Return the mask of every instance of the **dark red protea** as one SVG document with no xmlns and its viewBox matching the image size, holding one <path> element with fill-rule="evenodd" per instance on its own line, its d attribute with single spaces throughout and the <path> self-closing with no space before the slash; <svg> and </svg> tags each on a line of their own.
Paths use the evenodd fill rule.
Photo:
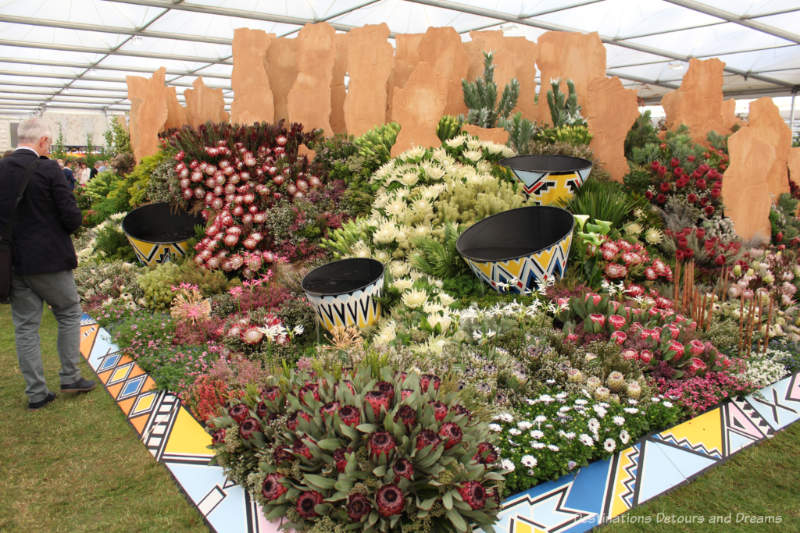
<svg viewBox="0 0 800 533">
<path fill-rule="evenodd" d="M 404 496 L 401 490 L 396 485 L 386 485 L 377 490 L 376 499 L 379 514 L 384 517 L 388 517 L 402 512 L 405 504 Z"/>
<path fill-rule="evenodd" d="M 432 401 L 428 403 L 433 407 L 435 420 L 439 422 L 443 421 L 446 416 L 448 412 L 448 409 L 446 405 L 439 401 Z"/>
<path fill-rule="evenodd" d="M 257 406 L 256 411 L 257 416 L 261 418 L 265 418 L 268 414 L 268 408 L 265 402 L 261 401 L 262 402 L 259 402 Z"/>
<path fill-rule="evenodd" d="M 381 454 L 385 454 L 388 457 L 390 453 L 396 446 L 394 439 L 390 433 L 384 431 L 382 432 L 378 432 L 372 433 L 369 439 L 368 445 L 372 456 L 378 458 Z"/>
<path fill-rule="evenodd" d="M 462 429 L 458 424 L 450 422 L 443 424 L 439 431 L 439 435 L 442 439 L 445 445 L 445 449 L 449 449 L 461 442 L 463 435 Z"/>
<path fill-rule="evenodd" d="M 292 447 L 292 452 L 296 455 L 305 457 L 307 459 L 312 459 L 312 455 L 308 447 L 300 440 L 296 440 Z"/>
<path fill-rule="evenodd" d="M 354 386 L 351 380 L 346 380 L 342 383 L 349 389 L 352 394 L 356 394 Z"/>
<path fill-rule="evenodd" d="M 241 424 L 246 418 L 250 416 L 248 406 L 242 403 L 235 406 L 231 407 L 228 412 L 231 417 L 238 423 Z"/>
<path fill-rule="evenodd" d="M 284 478 L 283 474 L 273 473 L 267 476 L 262 485 L 262 496 L 268 501 L 272 501 L 278 498 L 288 490 L 281 482 Z"/>
<path fill-rule="evenodd" d="M 224 428 L 222 429 L 215 430 L 212 434 L 212 443 L 215 444 L 219 444 L 224 443 L 225 439 L 226 431 Z"/>
<path fill-rule="evenodd" d="M 337 471 L 340 473 L 344 473 L 347 463 L 346 454 L 349 450 L 345 448 L 339 448 L 333 452 L 333 457 Z"/>
<path fill-rule="evenodd" d="M 434 449 L 440 442 L 440 440 L 434 431 L 426 429 L 421 431 L 417 437 L 416 446 L 416 450 L 421 450 L 430 444 Z"/>
<path fill-rule="evenodd" d="M 398 410 L 394 418 L 394 422 L 402 422 L 408 430 L 416 424 L 417 417 L 417 413 L 415 409 L 408 405 L 402 405 Z"/>
<path fill-rule="evenodd" d="M 300 389 L 298 393 L 299 400 L 305 405 L 308 405 L 307 396 L 310 394 L 315 401 L 320 401 L 319 389 L 319 385 L 314 382 L 306 382 Z"/>
<path fill-rule="evenodd" d="M 340 410 L 340 405 L 338 401 L 333 401 L 325 404 L 320 408 L 320 412 L 324 420 L 327 417 L 332 417 Z"/>
<path fill-rule="evenodd" d="M 393 466 L 393 470 L 396 476 L 395 481 L 396 482 L 402 477 L 411 480 L 414 472 L 413 464 L 408 460 L 404 458 L 396 460 Z"/>
<path fill-rule="evenodd" d="M 455 404 L 449 409 L 457 415 L 464 415 L 470 418 L 471 414 L 471 413 L 468 409 L 463 406 L 459 404 Z"/>
<path fill-rule="evenodd" d="M 250 440 L 255 432 L 261 432 L 261 426 L 257 419 L 251 417 L 248 417 L 240 424 L 239 429 L 239 435 L 245 440 Z"/>
<path fill-rule="evenodd" d="M 371 406 L 376 417 L 380 417 L 381 409 L 388 411 L 389 407 L 389 398 L 379 391 L 374 390 L 369 392 L 365 396 L 365 401 Z"/>
<path fill-rule="evenodd" d="M 386 381 L 381 381 L 376 384 L 375 389 L 380 392 L 389 399 L 390 403 L 392 401 L 395 395 L 394 386 L 390 383 Z"/>
<path fill-rule="evenodd" d="M 353 406 L 344 406 L 339 409 L 339 415 L 343 423 L 350 427 L 354 427 L 360 424 L 360 410 Z"/>
<path fill-rule="evenodd" d="M 262 398 L 271 401 L 275 401 L 280 397 L 281 393 L 281 389 L 277 386 L 272 386 L 262 391 Z"/>
<path fill-rule="evenodd" d="M 432 374 L 423 374 L 420 379 L 420 384 L 423 392 L 427 392 L 430 384 L 433 384 L 434 391 L 438 391 L 441 383 L 441 381 L 439 377 Z"/>
<path fill-rule="evenodd" d="M 362 518 L 366 516 L 371 512 L 372 508 L 371 504 L 367 497 L 362 494 L 353 494 L 348 497 L 347 510 L 348 515 L 352 521 L 357 522 L 361 521 Z"/>
<path fill-rule="evenodd" d="M 400 372 L 398 375 L 400 379 L 401 383 L 404 383 L 408 375 L 406 372 Z"/>
<path fill-rule="evenodd" d="M 461 485 L 458 490 L 464 501 L 470 505 L 473 510 L 481 509 L 485 506 L 487 494 L 483 486 L 478 481 L 470 481 L 462 484 Z"/>
<path fill-rule="evenodd" d="M 477 452 L 473 458 L 477 462 L 485 465 L 492 464 L 496 462 L 498 458 L 497 452 L 495 448 L 491 443 L 487 442 L 483 442 L 478 445 Z"/>
<path fill-rule="evenodd" d="M 307 421 L 311 421 L 311 416 L 303 411 L 296 411 L 291 414 L 287 420 L 287 426 L 291 431 L 295 431 L 299 427 L 299 422 L 298 417 L 300 417 Z"/>
<path fill-rule="evenodd" d="M 401 394 L 401 401 L 405 400 L 412 395 L 414 391 L 410 389 L 402 389 Z"/>
<path fill-rule="evenodd" d="M 285 462 L 289 462 L 294 459 L 294 455 L 288 447 L 284 446 L 277 446 L 273 453 L 273 458 L 276 464 L 281 464 Z"/>
<path fill-rule="evenodd" d="M 314 510 L 316 505 L 322 503 L 323 497 L 318 491 L 306 491 L 301 493 L 297 500 L 296 509 L 298 513 L 304 518 L 313 518 L 319 515 Z"/>
</svg>

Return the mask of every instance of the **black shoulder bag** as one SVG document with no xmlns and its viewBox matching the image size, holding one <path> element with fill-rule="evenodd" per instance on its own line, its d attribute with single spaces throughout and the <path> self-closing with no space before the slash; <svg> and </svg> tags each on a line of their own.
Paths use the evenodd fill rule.
<svg viewBox="0 0 800 533">
<path fill-rule="evenodd" d="M 18 187 L 14 205 L 7 223 L 0 233 L 0 303 L 8 303 L 10 297 L 13 265 L 12 246 L 13 224 L 16 214 L 16 209 L 22 198 L 32 175 L 35 166 L 38 161 L 38 157 L 27 166 L 24 177 Z"/>
</svg>

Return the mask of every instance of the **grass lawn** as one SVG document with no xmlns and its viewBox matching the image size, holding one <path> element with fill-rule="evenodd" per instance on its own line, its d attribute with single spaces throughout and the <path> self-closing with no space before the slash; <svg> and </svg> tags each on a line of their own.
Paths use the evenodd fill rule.
<svg viewBox="0 0 800 533">
<path fill-rule="evenodd" d="M 29 412 L 15 353 L 9 305 L 0 306 L 0 409 L 4 412 L 0 429 L 0 493 L 4 496 L 0 511 L 0 531 L 19 532 L 39 531 L 166 532 L 195 532 L 208 531 L 199 514 L 188 503 L 164 467 L 154 462 L 108 394 L 99 389 L 83 396 L 60 396 L 53 404 L 37 412 Z M 725 465 L 710 471 L 691 483 L 621 516 L 627 523 L 610 524 L 600 529 L 604 533 L 700 531 L 800 532 L 800 499 L 796 482 L 800 469 L 800 424 L 796 424 L 769 441 L 739 453 Z M 42 336 L 45 370 L 52 390 L 58 391 L 58 360 L 56 352 L 55 322 L 49 310 L 45 312 Z M 759 524 L 741 521 L 740 513 L 753 516 L 781 515 L 782 523 Z M 704 518 L 702 524 L 665 523 L 664 515 L 684 520 Z M 708 524 L 713 515 L 730 516 L 731 524 Z M 93 377 L 92 371 L 82 362 L 84 376 Z"/>
</svg>

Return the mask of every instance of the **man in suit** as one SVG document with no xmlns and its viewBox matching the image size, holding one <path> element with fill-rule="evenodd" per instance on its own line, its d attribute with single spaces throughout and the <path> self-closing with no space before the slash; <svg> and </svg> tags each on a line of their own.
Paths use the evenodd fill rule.
<svg viewBox="0 0 800 533">
<path fill-rule="evenodd" d="M 52 140 L 52 134 L 48 125 L 40 119 L 33 118 L 21 123 L 18 130 L 19 148 L 10 156 L 0 160 L 0 225 L 5 224 L 11 217 L 18 188 L 28 168 L 32 168 L 27 188 L 17 208 L 13 223 L 13 274 L 10 299 L 19 366 L 25 382 L 29 409 L 39 409 L 53 401 L 56 395 L 49 390 L 44 377 L 39 332 L 44 301 L 51 307 L 58 324 L 57 346 L 61 364 L 60 377 L 61 392 L 86 392 L 95 388 L 95 382 L 82 377 L 79 368 L 80 320 L 82 312 L 72 270 L 77 267 L 77 259 L 70 236 L 81 225 L 81 213 L 58 164 L 47 158 Z"/>
<path fill-rule="evenodd" d="M 63 159 L 58 159 L 57 162 L 59 166 L 64 174 L 66 181 L 67 179 L 68 186 L 70 190 L 74 190 L 76 185 L 76 180 L 73 172 L 70 168 L 65 166 Z"/>
</svg>

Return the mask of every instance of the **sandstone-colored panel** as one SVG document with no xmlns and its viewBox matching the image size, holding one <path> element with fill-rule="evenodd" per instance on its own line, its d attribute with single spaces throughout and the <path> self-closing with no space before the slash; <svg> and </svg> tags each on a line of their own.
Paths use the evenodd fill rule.
<svg viewBox="0 0 800 533">
<path fill-rule="evenodd" d="M 350 33 L 335 34 L 336 58 L 334 64 L 332 75 L 331 90 L 331 114 L 330 119 L 331 127 L 334 133 L 347 133 L 344 108 L 347 92 L 345 84 L 345 76 L 348 70 L 347 61 L 347 52 Z M 350 83 L 352 87 L 352 73 L 350 76 Z"/>
<path fill-rule="evenodd" d="M 767 183 L 767 170 L 776 161 L 776 150 L 774 146 L 762 139 L 758 128 L 743 127 L 728 138 L 728 144 L 730 161 L 722 181 L 722 198 L 725 209 L 725 214 L 733 220 L 737 234 L 746 242 L 755 244 L 769 241 L 771 229 L 769 219 L 770 203 L 770 193 Z"/>
<path fill-rule="evenodd" d="M 288 120 L 289 116 L 288 109 L 288 95 L 297 75 L 296 54 L 297 39 L 278 38 L 271 43 L 267 51 L 266 63 L 273 96 L 276 121 L 281 119 Z"/>
<path fill-rule="evenodd" d="M 194 128 L 207 122 L 228 122 L 229 116 L 225 109 L 225 105 L 222 89 L 216 89 L 207 87 L 204 83 L 201 76 L 193 82 L 193 88 L 184 90 L 184 95 L 187 105 L 187 111 L 188 123 Z"/>
<path fill-rule="evenodd" d="M 268 34 L 261 30 L 253 30 L 246 28 L 239 28 L 234 31 L 232 48 L 233 52 L 233 70 L 231 80 L 231 85 L 234 92 L 234 99 L 231 106 L 231 122 L 238 124 L 251 124 L 264 121 L 270 123 L 274 121 L 274 102 L 268 74 L 266 68 L 266 61 L 267 51 L 271 43 L 275 38 L 275 34 Z"/>
<path fill-rule="evenodd" d="M 465 44 L 470 62 L 467 78 L 471 81 L 483 76 L 484 62 L 483 51 L 494 52 L 494 80 L 498 88 L 498 101 L 502 94 L 503 88 L 512 78 L 516 78 L 520 85 L 520 90 L 518 102 L 512 113 L 521 112 L 525 118 L 534 119 L 536 110 L 535 104 L 536 76 L 536 69 L 535 65 L 538 52 L 537 45 L 523 37 L 505 37 L 502 31 L 474 31 L 470 33 L 471 41 Z"/>
<path fill-rule="evenodd" d="M 335 31 L 329 24 L 328 23 L 306 24 L 297 36 L 296 52 L 297 75 L 288 96 L 288 113 L 291 121 L 301 123 L 307 131 L 321 128 L 326 136 L 333 135 L 330 123 L 331 107 L 331 85 L 336 53 Z"/>
<path fill-rule="evenodd" d="M 800 147 L 792 147 L 789 152 L 788 161 L 788 166 L 789 178 L 796 184 L 800 185 Z"/>
<path fill-rule="evenodd" d="M 729 132 L 731 127 L 738 122 L 735 116 L 735 101 L 723 102 L 722 90 L 724 62 L 714 58 L 706 60 L 691 59 L 686 73 L 679 88 L 662 96 L 661 104 L 665 111 L 667 129 L 676 129 L 681 123 L 689 127 L 690 135 L 695 142 L 707 144 L 706 138 L 709 131 L 725 134 Z"/>
<path fill-rule="evenodd" d="M 389 28 L 385 23 L 353 29 L 347 35 L 348 44 L 347 51 L 347 68 L 349 75 L 349 88 L 344 104 L 344 115 L 348 133 L 357 137 L 376 126 L 384 124 L 386 120 L 387 98 L 387 83 L 392 70 L 394 50 L 388 42 Z"/>
<path fill-rule="evenodd" d="M 770 97 L 763 97 L 750 103 L 749 108 L 749 118 L 747 128 L 754 128 L 758 133 L 758 137 L 772 146 L 775 150 L 775 159 L 770 167 L 762 167 L 762 173 L 766 173 L 768 186 L 772 202 L 775 203 L 779 194 L 791 192 L 788 185 L 788 162 L 792 139 L 790 128 L 781 117 L 779 110 Z"/>
<path fill-rule="evenodd" d="M 595 162 L 603 166 L 614 180 L 621 182 L 624 176 L 629 170 L 624 151 L 624 144 L 628 131 L 639 115 L 636 91 L 624 88 L 618 77 L 608 78 L 603 77 L 592 80 L 588 87 L 588 95 L 583 111 L 589 130 L 593 137 L 590 146 L 594 155 Z"/>
<path fill-rule="evenodd" d="M 392 150 L 393 157 L 415 146 L 427 147 L 441 145 L 436 133 L 436 127 L 446 107 L 447 101 L 447 90 L 448 80 L 438 72 L 434 66 L 427 62 L 420 62 L 407 81 L 404 87 L 395 89 L 393 96 L 392 107 L 393 112 L 392 119 L 402 126 Z"/>
<path fill-rule="evenodd" d="M 427 30 L 419 46 L 419 59 L 432 64 L 440 75 L 447 80 L 446 94 L 447 102 L 444 113 L 450 115 L 466 114 L 467 110 L 463 97 L 462 80 L 466 78 L 469 70 L 469 60 L 464 44 L 459 35 L 452 27 L 432 27 Z"/>
<path fill-rule="evenodd" d="M 393 116 L 392 106 L 394 93 L 395 89 L 402 88 L 407 82 L 419 61 L 419 48 L 425 34 L 397 34 L 395 37 L 395 51 L 393 67 L 388 84 L 388 97 L 387 116 L 389 117 Z"/>
<path fill-rule="evenodd" d="M 163 128 L 165 130 L 176 128 L 180 128 L 188 124 L 187 108 L 180 104 L 177 98 L 177 92 L 175 87 L 167 87 L 167 98 L 168 116 Z"/>
<path fill-rule="evenodd" d="M 462 130 L 481 139 L 479 140 L 493 142 L 499 144 L 505 144 L 508 142 L 509 134 L 505 129 L 499 127 L 493 128 L 485 128 L 470 124 L 466 124 L 462 126 Z"/>
<path fill-rule="evenodd" d="M 605 77 L 606 65 L 606 51 L 597 33 L 555 32 L 550 31 L 540 36 L 537 42 L 538 47 L 537 64 L 541 74 L 541 88 L 535 116 L 536 122 L 552 124 L 551 117 L 546 95 L 551 88 L 550 79 L 561 79 L 560 89 L 564 94 L 568 92 L 566 80 L 573 80 L 577 93 L 578 103 L 582 108 L 584 116 L 589 89 L 589 84 L 593 79 Z"/>
<path fill-rule="evenodd" d="M 155 72 L 151 78 L 146 78 L 135 76 L 127 76 L 128 98 L 131 102 L 130 121 L 130 132 L 131 144 L 136 160 L 140 161 L 145 157 L 155 154 L 159 149 L 158 133 L 162 128 L 168 117 L 168 92 L 165 83 L 166 68 L 162 67 Z"/>
</svg>

